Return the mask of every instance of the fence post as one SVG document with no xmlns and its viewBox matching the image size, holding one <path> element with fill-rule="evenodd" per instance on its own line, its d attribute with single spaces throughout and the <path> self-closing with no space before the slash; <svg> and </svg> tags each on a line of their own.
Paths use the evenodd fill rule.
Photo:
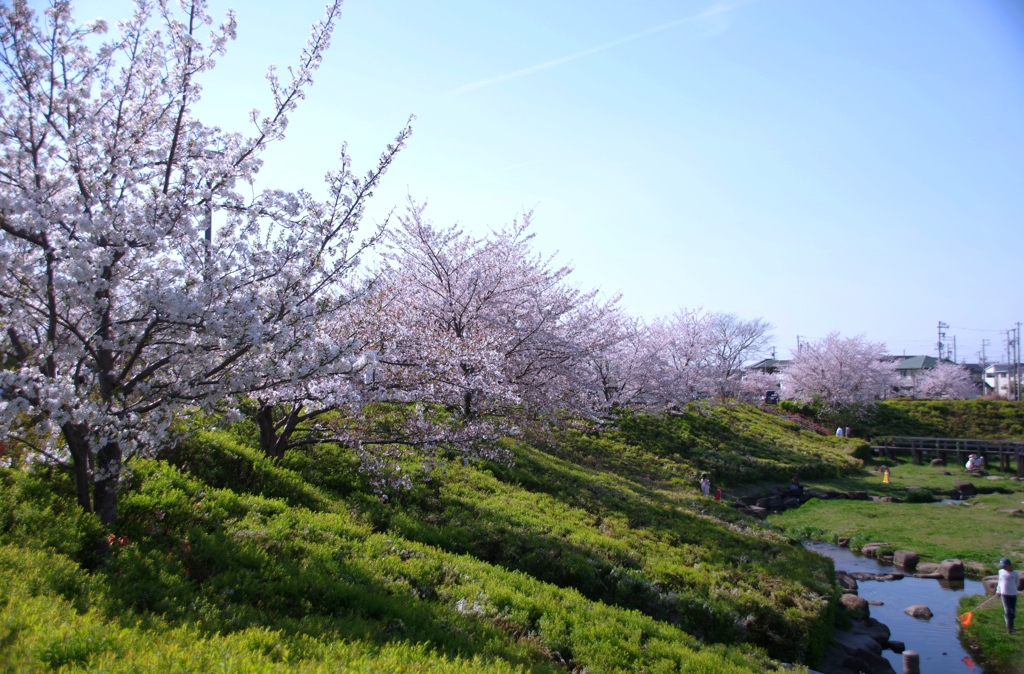
<svg viewBox="0 0 1024 674">
<path fill-rule="evenodd" d="M 920 674 L 919 655 L 916 651 L 910 651 L 908 650 L 903 652 L 903 670 L 904 674 Z"/>
</svg>

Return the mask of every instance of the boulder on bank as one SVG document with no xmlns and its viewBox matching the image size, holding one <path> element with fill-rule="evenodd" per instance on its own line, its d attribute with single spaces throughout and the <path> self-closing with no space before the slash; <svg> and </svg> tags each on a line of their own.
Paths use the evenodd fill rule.
<svg viewBox="0 0 1024 674">
<path fill-rule="evenodd" d="M 940 466 L 944 466 L 946 465 L 946 461 L 942 458 L 938 458 L 930 460 L 930 465 L 936 467 Z"/>
<path fill-rule="evenodd" d="M 931 574 L 939 572 L 940 564 L 930 563 L 924 562 L 924 563 L 919 562 L 916 567 L 917 574 Z"/>
<path fill-rule="evenodd" d="M 748 506 L 739 510 L 749 515 L 762 520 L 766 519 L 768 512 L 769 511 L 765 508 L 757 506 Z"/>
<path fill-rule="evenodd" d="M 928 620 L 932 618 L 933 614 L 926 605 L 917 604 L 909 607 L 905 608 L 903 612 L 915 618 L 919 619 Z"/>
<path fill-rule="evenodd" d="M 949 559 L 942 562 L 939 566 L 938 572 L 945 580 L 963 580 L 965 577 L 963 561 L 957 559 Z"/>
<path fill-rule="evenodd" d="M 905 577 L 903 573 L 893 572 L 883 573 L 861 572 L 852 572 L 848 574 L 858 581 L 865 581 L 869 580 L 880 581 L 891 581 L 900 580 Z"/>
<path fill-rule="evenodd" d="M 978 492 L 975 486 L 971 482 L 959 481 L 954 481 L 954 486 L 957 490 L 961 498 L 976 496 Z"/>
<path fill-rule="evenodd" d="M 905 570 L 912 571 L 916 568 L 919 562 L 919 555 L 915 552 L 903 550 L 898 550 L 894 552 L 894 561 L 895 565 Z"/>
<path fill-rule="evenodd" d="M 834 634 L 833 643 L 822 665 L 822 671 L 832 674 L 855 674 L 861 672 L 871 672 L 875 674 L 896 674 L 890 663 L 881 654 L 882 650 L 889 642 L 890 630 L 883 624 L 872 618 L 861 621 L 855 621 L 848 630 L 837 630 Z"/>
<path fill-rule="evenodd" d="M 847 572 L 843 571 L 836 571 L 836 580 L 846 593 L 857 594 L 858 592 L 858 587 L 857 580 Z"/>
<path fill-rule="evenodd" d="M 864 545 L 861 549 L 861 553 L 866 556 L 873 558 L 877 557 L 879 549 L 890 547 L 890 543 L 880 542 L 875 542 Z"/>
<path fill-rule="evenodd" d="M 973 576 L 982 576 L 986 569 L 985 564 L 975 561 L 964 561 L 965 574 L 969 573 Z"/>
<path fill-rule="evenodd" d="M 867 619 L 870 614 L 869 604 L 866 600 L 852 593 L 846 593 L 841 596 L 840 604 L 855 614 L 858 618 Z"/>
</svg>

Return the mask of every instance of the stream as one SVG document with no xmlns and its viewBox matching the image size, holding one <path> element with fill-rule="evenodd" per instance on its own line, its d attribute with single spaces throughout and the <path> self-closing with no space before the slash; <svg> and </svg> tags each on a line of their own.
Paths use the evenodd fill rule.
<svg viewBox="0 0 1024 674">
<path fill-rule="evenodd" d="M 904 641 L 907 650 L 917 651 L 920 655 L 920 674 L 981 673 L 984 669 L 971 658 L 959 642 L 957 617 L 959 601 L 965 595 L 985 595 L 981 580 L 950 581 L 931 579 L 920 579 L 909 576 L 897 581 L 858 581 L 858 595 L 867 600 L 884 602 L 881 606 L 870 605 L 870 615 L 889 627 L 892 640 Z M 894 565 L 863 556 L 858 552 L 828 544 L 807 542 L 805 548 L 832 559 L 837 570 L 852 572 L 886 573 L 896 571 Z M 925 604 L 935 615 L 929 620 L 917 619 L 903 613 L 903 609 L 915 604 Z M 898 674 L 903 672 L 902 655 L 886 650 L 882 653 Z"/>
</svg>

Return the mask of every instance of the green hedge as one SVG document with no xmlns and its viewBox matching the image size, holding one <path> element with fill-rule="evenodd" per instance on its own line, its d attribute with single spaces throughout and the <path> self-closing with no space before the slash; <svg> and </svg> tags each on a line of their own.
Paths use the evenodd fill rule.
<svg viewBox="0 0 1024 674">
<path fill-rule="evenodd" d="M 886 435 L 901 435 L 905 436 L 1024 440 L 1024 402 L 1014 402 L 978 399 L 972 400 L 926 400 L 896 399 L 880 402 L 864 421 L 865 431 L 861 434 L 871 437 Z"/>
</svg>

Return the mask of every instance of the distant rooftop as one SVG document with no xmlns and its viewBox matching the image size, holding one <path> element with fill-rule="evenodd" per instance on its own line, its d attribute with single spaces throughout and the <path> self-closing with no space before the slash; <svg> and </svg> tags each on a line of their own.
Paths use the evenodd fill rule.
<svg viewBox="0 0 1024 674">
<path fill-rule="evenodd" d="M 895 365 L 895 370 L 911 370 L 932 369 L 938 364 L 938 358 L 924 355 L 919 355 L 905 358 Z"/>
<path fill-rule="evenodd" d="M 790 365 L 792 361 L 790 360 L 780 360 L 771 358 L 767 358 L 747 367 L 747 369 L 756 370 L 775 370 Z"/>
<path fill-rule="evenodd" d="M 1005 374 L 1011 371 L 1014 366 L 1014 363 L 993 363 L 988 365 L 985 370 L 987 374 Z M 1024 365 L 1022 365 L 1022 370 L 1024 370 Z"/>
</svg>

